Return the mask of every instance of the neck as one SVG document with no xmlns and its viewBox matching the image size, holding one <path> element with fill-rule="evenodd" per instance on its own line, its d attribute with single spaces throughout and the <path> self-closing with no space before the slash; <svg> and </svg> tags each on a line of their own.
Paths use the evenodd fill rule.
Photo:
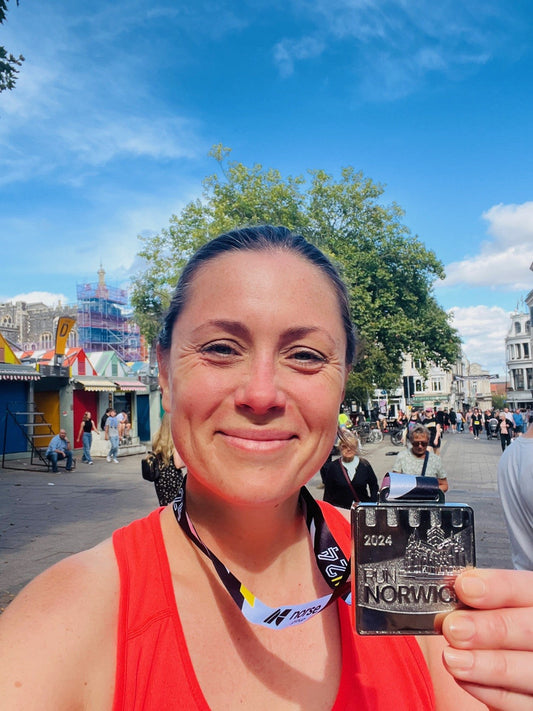
<svg viewBox="0 0 533 711">
<path fill-rule="evenodd" d="M 528 429 L 524 435 L 521 435 L 527 438 L 533 438 L 533 423 L 529 425 Z"/>
<path fill-rule="evenodd" d="M 277 503 L 240 506 L 226 500 L 222 500 L 203 488 L 196 480 L 188 477 L 186 493 L 186 502 L 187 512 L 200 539 L 231 569 L 234 565 L 251 570 L 259 570 L 269 566 L 294 545 L 308 539 L 308 532 L 298 502 L 298 491 L 287 500 Z"/>
</svg>

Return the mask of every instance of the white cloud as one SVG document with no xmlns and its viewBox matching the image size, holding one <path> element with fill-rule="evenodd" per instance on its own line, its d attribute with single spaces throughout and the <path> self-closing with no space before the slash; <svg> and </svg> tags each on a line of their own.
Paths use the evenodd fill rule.
<svg viewBox="0 0 533 711">
<path fill-rule="evenodd" d="M 453 316 L 453 326 L 458 330 L 463 342 L 463 351 L 470 362 L 480 363 L 483 368 L 503 378 L 506 374 L 505 357 L 505 339 L 510 327 L 510 312 L 497 306 L 476 305 L 478 306 L 461 307 L 455 306 L 448 310 Z"/>
<path fill-rule="evenodd" d="M 481 286 L 514 291 L 529 291 L 533 286 L 533 276 L 529 268 L 533 260 L 533 202 L 528 202 L 518 205 L 495 205 L 481 215 L 489 223 L 487 231 L 491 238 L 483 243 L 479 254 L 447 265 L 446 270 L 446 280 L 434 284 L 438 288 L 457 285 Z"/>
<path fill-rule="evenodd" d="M 509 27 L 513 20 L 508 13 L 502 14 L 497 0 L 472 0 L 467 7 L 458 0 L 444 0 L 438 3 L 429 3 L 423 0 L 314 0 L 292 0 L 293 7 L 302 16 L 302 26 L 310 27 L 307 37 L 284 38 L 277 44 L 274 57 L 282 76 L 290 76 L 296 63 L 316 55 L 300 51 L 310 36 L 324 53 L 330 45 L 334 52 L 340 43 L 347 43 L 351 49 L 352 63 L 351 69 L 364 96 L 372 100 L 392 100 L 416 91 L 430 75 L 440 74 L 458 79 L 490 60 L 507 40 Z"/>
<path fill-rule="evenodd" d="M 323 51 L 325 46 L 322 41 L 311 37 L 305 37 L 295 41 L 285 39 L 279 42 L 274 48 L 274 59 L 279 68 L 280 74 L 284 77 L 290 76 L 294 71 L 294 65 L 296 61 L 312 58 L 320 55 Z"/>
<path fill-rule="evenodd" d="M 2 301 L 4 302 L 18 302 L 23 301 L 29 303 L 43 303 L 48 306 L 53 307 L 57 306 L 60 304 L 64 305 L 68 304 L 68 299 L 63 293 L 53 293 L 45 291 L 33 291 L 31 292 L 17 294 L 11 297 L 4 297 Z"/>
</svg>

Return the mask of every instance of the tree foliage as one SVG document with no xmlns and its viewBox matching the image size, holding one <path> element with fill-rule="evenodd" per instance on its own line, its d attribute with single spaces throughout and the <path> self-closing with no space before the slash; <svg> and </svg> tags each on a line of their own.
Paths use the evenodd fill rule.
<svg viewBox="0 0 533 711">
<path fill-rule="evenodd" d="M 381 205 L 384 188 L 350 167 L 343 168 L 339 180 L 322 170 L 310 171 L 307 180 L 301 176 L 284 178 L 277 170 L 264 168 L 257 164 L 250 168 L 230 159 L 230 149 L 217 145 L 209 153 L 218 162 L 219 172 L 205 178 L 203 199 L 191 202 L 177 215 L 172 216 L 168 227 L 155 236 L 143 239 L 142 256 L 148 267 L 134 279 L 132 300 L 140 328 L 150 342 L 154 338 L 172 289 L 185 262 L 201 244 L 231 228 L 267 223 L 285 226 L 301 233 L 328 254 L 337 265 L 350 291 L 352 312 L 361 343 L 360 356 L 349 379 L 347 397 L 364 402 L 375 388 L 396 389 L 401 372 L 403 354 L 410 353 L 424 365 L 432 362 L 445 366 L 454 362 L 459 355 L 460 341 L 445 312 L 437 303 L 432 290 L 433 281 L 444 276 L 443 264 L 402 224 L 403 212 L 399 205 Z"/>
<path fill-rule="evenodd" d="M 17 57 L 10 53 L 2 46 L 0 46 L 0 92 L 8 89 L 10 90 L 14 88 L 16 81 L 16 76 L 19 70 L 16 68 L 21 66 L 24 58 L 21 54 Z M 5 21 L 7 12 L 7 3 L 10 0 L 0 0 L 0 25 Z M 19 4 L 19 0 L 17 0 L 17 5 Z"/>
</svg>

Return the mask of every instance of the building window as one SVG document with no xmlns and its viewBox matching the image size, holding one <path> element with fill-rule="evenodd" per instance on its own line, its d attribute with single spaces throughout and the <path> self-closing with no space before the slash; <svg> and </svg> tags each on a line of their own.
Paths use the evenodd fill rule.
<svg viewBox="0 0 533 711">
<path fill-rule="evenodd" d="M 41 334 L 40 339 L 40 344 L 41 348 L 48 349 L 52 347 L 53 339 L 53 337 L 51 333 L 47 332 Z"/>
<path fill-rule="evenodd" d="M 514 386 L 515 390 L 523 390 L 524 388 L 524 383 L 523 370 L 521 369 L 516 369 L 513 371 L 514 381 Z"/>
<path fill-rule="evenodd" d="M 532 390 L 533 390 L 533 368 L 528 368 L 526 369 L 527 389 Z"/>
<path fill-rule="evenodd" d="M 420 379 L 417 379 L 415 382 L 415 391 L 418 392 L 422 392 L 422 383 Z"/>
<path fill-rule="evenodd" d="M 523 357 L 526 359 L 530 358 L 529 357 L 529 345 L 528 343 L 524 343 L 522 344 L 523 352 Z"/>
<path fill-rule="evenodd" d="M 118 363 L 116 362 L 112 362 L 111 367 L 111 375 L 114 377 L 118 376 Z"/>
<path fill-rule="evenodd" d="M 521 326 L 520 322 L 516 321 L 514 325 L 515 327 L 515 334 L 517 334 L 521 333 Z"/>
<path fill-rule="evenodd" d="M 525 324 L 525 332 L 529 333 L 530 331 L 530 322 L 528 319 Z"/>
<path fill-rule="evenodd" d="M 431 386 L 432 384 L 432 391 L 435 392 L 441 392 L 442 390 L 442 379 L 438 378 L 434 378 L 436 379 L 432 379 Z"/>
</svg>

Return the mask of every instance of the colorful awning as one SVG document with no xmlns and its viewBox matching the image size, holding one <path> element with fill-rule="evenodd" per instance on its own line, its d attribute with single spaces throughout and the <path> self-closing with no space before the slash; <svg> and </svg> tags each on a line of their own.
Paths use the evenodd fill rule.
<svg viewBox="0 0 533 711">
<path fill-rule="evenodd" d="M 114 381 L 117 387 L 121 390 L 127 392 L 147 393 L 148 390 L 145 384 L 133 378 L 129 379 L 122 379 Z"/>
<path fill-rule="evenodd" d="M 103 377 L 97 376 L 88 376 L 86 377 L 75 377 L 74 382 L 82 385 L 85 390 L 90 391 L 115 392 L 116 388 L 115 383 Z"/>
<path fill-rule="evenodd" d="M 32 367 L 28 365 L 22 365 L 7 363 L 0 363 L 0 380 L 23 381 L 35 381 L 40 379 L 41 375 Z"/>
</svg>

